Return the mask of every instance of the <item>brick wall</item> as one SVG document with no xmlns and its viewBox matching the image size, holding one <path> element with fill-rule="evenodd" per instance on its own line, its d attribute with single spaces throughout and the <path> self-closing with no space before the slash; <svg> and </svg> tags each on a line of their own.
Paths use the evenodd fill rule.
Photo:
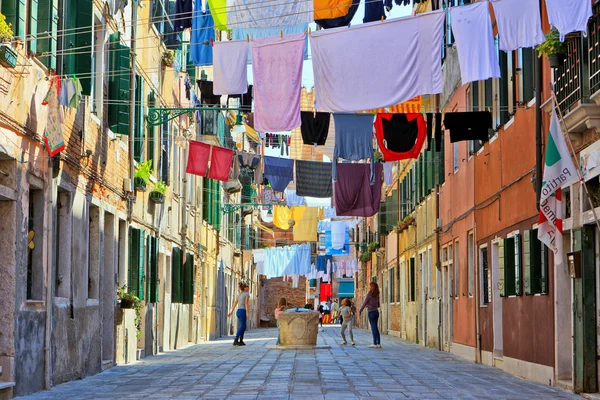
<svg viewBox="0 0 600 400">
<path fill-rule="evenodd" d="M 263 280 L 262 294 L 265 298 L 264 305 L 264 314 L 274 320 L 274 311 L 277 306 L 278 302 L 281 297 L 285 297 L 287 301 L 288 305 L 303 307 L 306 302 L 306 279 L 301 278 L 297 289 L 293 289 L 291 281 L 284 282 L 282 277 Z"/>
<path fill-rule="evenodd" d="M 401 330 L 401 313 L 400 306 L 401 305 L 397 304 L 395 305 L 391 305 L 390 308 L 390 322 L 391 330 L 398 332 L 402 331 Z"/>
</svg>

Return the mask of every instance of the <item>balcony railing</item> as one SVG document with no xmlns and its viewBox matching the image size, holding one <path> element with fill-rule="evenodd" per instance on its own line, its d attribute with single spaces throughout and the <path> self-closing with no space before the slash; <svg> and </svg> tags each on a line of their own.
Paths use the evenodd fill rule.
<svg viewBox="0 0 600 400">
<path fill-rule="evenodd" d="M 555 91 L 559 107 L 563 114 L 569 111 L 570 108 L 582 99 L 582 91 L 581 82 L 585 67 L 582 62 L 581 51 L 581 38 L 575 38 L 567 41 L 567 57 L 564 62 L 563 66 L 555 70 Z"/>
<path fill-rule="evenodd" d="M 593 6 L 593 15 L 588 24 L 588 41 L 589 61 L 590 93 L 594 93 L 600 89 L 600 2 L 596 2 Z"/>
</svg>

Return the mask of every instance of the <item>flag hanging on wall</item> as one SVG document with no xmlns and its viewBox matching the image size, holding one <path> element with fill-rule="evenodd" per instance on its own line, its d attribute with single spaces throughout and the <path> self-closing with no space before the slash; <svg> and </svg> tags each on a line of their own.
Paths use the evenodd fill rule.
<svg viewBox="0 0 600 400">
<path fill-rule="evenodd" d="M 562 206 L 562 188 L 570 185 L 578 180 L 578 174 L 566 144 L 555 110 L 553 110 L 550 128 L 548 135 L 542 185 L 540 199 L 540 211 L 538 231 L 538 239 L 554 252 L 556 265 L 562 264 L 563 257 L 562 234 L 562 221 L 563 217 Z"/>
</svg>

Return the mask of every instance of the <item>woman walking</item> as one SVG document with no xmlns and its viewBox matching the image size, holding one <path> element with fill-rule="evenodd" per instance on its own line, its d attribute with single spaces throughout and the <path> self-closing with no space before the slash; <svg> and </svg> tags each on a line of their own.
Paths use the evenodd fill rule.
<svg viewBox="0 0 600 400">
<path fill-rule="evenodd" d="M 249 291 L 248 293 L 249 287 L 246 283 L 240 282 L 238 286 L 240 291 L 234 303 L 231 311 L 228 315 L 230 318 L 237 305 L 237 310 L 236 315 L 238 319 L 238 330 L 234 341 L 233 346 L 243 346 L 247 345 L 243 342 L 244 334 L 246 329 L 247 319 L 249 316 Z"/>
<path fill-rule="evenodd" d="M 379 312 L 378 309 L 380 307 L 379 294 L 379 288 L 377 283 L 371 282 L 369 285 L 369 291 L 365 299 L 359 312 L 361 314 L 366 306 L 368 310 L 368 316 L 373 338 L 373 345 L 370 345 L 369 348 L 381 348 L 380 339 L 380 335 L 378 327 Z"/>
</svg>

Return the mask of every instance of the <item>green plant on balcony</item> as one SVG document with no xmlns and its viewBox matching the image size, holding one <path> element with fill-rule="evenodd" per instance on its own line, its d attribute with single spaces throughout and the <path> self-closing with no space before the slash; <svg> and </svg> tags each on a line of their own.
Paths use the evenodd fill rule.
<svg viewBox="0 0 600 400">
<path fill-rule="evenodd" d="M 127 286 L 123 285 L 117 289 L 117 297 L 119 301 L 121 309 L 135 309 L 135 322 L 138 339 L 141 337 L 141 310 L 143 306 L 141 300 L 135 295 L 127 291 Z"/>
<path fill-rule="evenodd" d="M 163 204 L 167 188 L 166 183 L 162 181 L 158 181 L 160 182 L 157 182 L 153 189 L 150 193 L 150 200 L 158 204 Z"/>
<path fill-rule="evenodd" d="M 0 14 L 0 64 L 8 68 L 14 68 L 17 63 L 18 53 L 7 43 L 13 38 L 13 32 L 10 25 L 6 21 L 6 17 L 2 14 Z"/>
<path fill-rule="evenodd" d="M 413 225 L 415 224 L 415 220 L 414 216 L 410 215 L 409 215 L 405 217 L 402 222 L 408 226 Z"/>
<path fill-rule="evenodd" d="M 380 243 L 378 242 L 372 242 L 368 244 L 367 249 L 368 252 L 373 252 L 379 249 L 380 245 Z"/>
<path fill-rule="evenodd" d="M 545 41 L 536 47 L 536 49 L 538 52 L 538 57 L 544 55 L 547 57 L 551 67 L 556 68 L 562 65 L 563 62 L 566 57 L 567 49 L 565 43 L 560 41 L 560 36 L 558 31 L 553 28 L 545 35 Z"/>
<path fill-rule="evenodd" d="M 163 65 L 167 67 L 173 67 L 176 58 L 176 54 L 175 51 L 171 50 L 166 50 L 163 54 L 162 61 Z"/>
<path fill-rule="evenodd" d="M 9 42 L 12 39 L 13 35 L 13 31 L 10 24 L 6 23 L 6 16 L 0 13 L 0 42 L 3 43 Z"/>
<path fill-rule="evenodd" d="M 152 173 L 152 160 L 148 160 L 138 164 L 134 173 L 134 185 L 137 190 L 145 191 L 148 182 Z"/>
<path fill-rule="evenodd" d="M 360 254 L 359 260 L 364 263 L 365 263 L 371 260 L 371 252 L 366 251 Z"/>
</svg>

